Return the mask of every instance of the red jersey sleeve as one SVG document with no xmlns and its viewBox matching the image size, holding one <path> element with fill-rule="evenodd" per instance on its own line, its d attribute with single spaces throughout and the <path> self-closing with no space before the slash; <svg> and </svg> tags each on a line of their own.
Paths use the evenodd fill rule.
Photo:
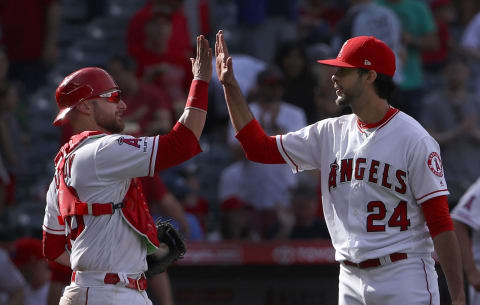
<svg viewBox="0 0 480 305">
<path fill-rule="evenodd" d="M 453 222 L 450 216 L 448 204 L 446 195 L 432 198 L 426 201 L 421 205 L 427 225 L 431 234 L 432 238 L 445 231 L 453 231 L 454 229 Z"/>
<path fill-rule="evenodd" d="M 286 163 L 279 151 L 276 142 L 276 138 L 273 136 L 267 136 L 262 128 L 256 119 L 254 119 L 237 133 L 236 137 L 241 144 L 247 158 L 251 161 L 268 164 L 284 164 Z"/>
</svg>

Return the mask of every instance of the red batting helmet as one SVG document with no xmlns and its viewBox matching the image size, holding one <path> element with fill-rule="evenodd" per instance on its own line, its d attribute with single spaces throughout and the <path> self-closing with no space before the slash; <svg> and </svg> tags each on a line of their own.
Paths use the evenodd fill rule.
<svg viewBox="0 0 480 305">
<path fill-rule="evenodd" d="M 95 67 L 87 67 L 76 71 L 65 77 L 56 90 L 56 101 L 60 111 L 53 122 L 54 125 L 60 125 L 63 119 L 67 114 L 71 110 L 82 101 L 99 95 L 106 92 L 119 89 L 118 86 L 111 76 L 103 69 Z"/>
</svg>

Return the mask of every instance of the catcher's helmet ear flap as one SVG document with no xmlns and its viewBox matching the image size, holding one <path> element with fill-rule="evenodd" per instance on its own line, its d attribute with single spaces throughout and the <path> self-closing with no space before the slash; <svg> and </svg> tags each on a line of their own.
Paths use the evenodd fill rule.
<svg viewBox="0 0 480 305">
<path fill-rule="evenodd" d="M 89 98 L 94 97 L 106 92 L 118 89 L 118 86 L 111 76 L 104 70 L 96 67 L 87 67 L 76 71 L 65 77 L 56 90 L 56 101 L 60 111 L 53 122 L 54 125 L 60 125 L 67 114 L 71 110 L 79 103 Z"/>
</svg>

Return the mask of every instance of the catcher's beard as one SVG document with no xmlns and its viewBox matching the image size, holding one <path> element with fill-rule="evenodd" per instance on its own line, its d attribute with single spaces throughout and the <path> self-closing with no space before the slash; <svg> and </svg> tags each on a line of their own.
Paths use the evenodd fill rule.
<svg viewBox="0 0 480 305">
<path fill-rule="evenodd" d="M 98 106 L 97 102 L 93 100 L 94 110 L 94 119 L 98 126 L 102 127 L 102 128 L 110 133 L 119 133 L 123 131 L 125 126 L 125 124 L 122 119 L 118 119 L 116 114 L 112 115 L 108 115 L 102 112 Z"/>
</svg>

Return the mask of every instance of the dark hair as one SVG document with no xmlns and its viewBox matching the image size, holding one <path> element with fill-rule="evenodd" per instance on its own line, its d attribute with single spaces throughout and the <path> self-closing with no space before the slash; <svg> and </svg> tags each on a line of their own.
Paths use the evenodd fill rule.
<svg viewBox="0 0 480 305">
<path fill-rule="evenodd" d="M 393 82 L 393 77 L 383 74 L 377 72 L 377 77 L 374 82 L 374 85 L 375 91 L 380 98 L 388 100 L 392 97 L 393 92 L 394 92 L 396 87 L 394 83 Z M 363 75 L 369 72 L 370 70 L 359 68 L 358 70 L 360 75 Z"/>
<path fill-rule="evenodd" d="M 466 57 L 461 55 L 459 52 L 451 52 L 447 57 L 445 66 L 447 66 L 451 64 L 462 64 L 466 66 L 468 66 L 468 61 Z"/>
<path fill-rule="evenodd" d="M 11 83 L 7 82 L 1 85 L 0 86 L 0 99 L 2 99 L 6 97 L 10 89 L 13 87 Z"/>
<path fill-rule="evenodd" d="M 261 85 L 264 84 L 278 84 L 283 85 L 284 81 L 284 76 L 282 72 L 278 66 L 272 65 L 266 68 L 262 71 L 258 73 L 257 78 L 257 84 Z"/>
<path fill-rule="evenodd" d="M 274 62 L 278 67 L 282 68 L 282 62 L 285 57 L 289 56 L 291 52 L 297 50 L 304 61 L 304 66 L 307 67 L 308 58 L 306 52 L 304 45 L 300 42 L 295 40 L 291 41 L 288 41 L 283 43 L 278 46 L 275 52 Z"/>
</svg>

